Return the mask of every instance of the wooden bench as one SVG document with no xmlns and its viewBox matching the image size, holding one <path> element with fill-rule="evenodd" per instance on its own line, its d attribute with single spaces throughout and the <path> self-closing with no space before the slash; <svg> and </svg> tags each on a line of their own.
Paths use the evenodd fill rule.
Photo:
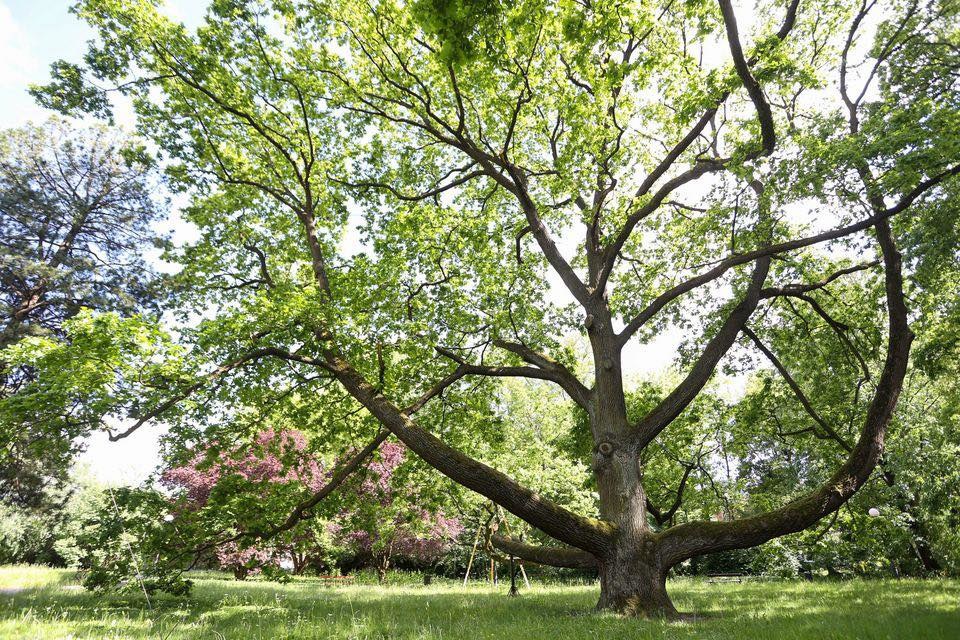
<svg viewBox="0 0 960 640">
<path fill-rule="evenodd" d="M 713 573 L 711 574 L 707 574 L 708 579 L 708 583 L 733 582 L 741 583 L 743 581 L 744 575 L 739 573 Z"/>
</svg>

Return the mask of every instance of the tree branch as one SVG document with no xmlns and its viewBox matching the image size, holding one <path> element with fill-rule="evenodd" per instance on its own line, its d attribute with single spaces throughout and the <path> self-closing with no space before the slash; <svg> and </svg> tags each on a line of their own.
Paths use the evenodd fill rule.
<svg viewBox="0 0 960 640">
<path fill-rule="evenodd" d="M 603 554 L 610 546 L 614 528 L 608 523 L 578 515 L 546 499 L 500 472 L 470 457 L 450 446 L 417 424 L 366 381 L 332 346 L 328 345 L 325 352 L 327 365 L 346 390 L 399 439 L 426 462 L 451 479 L 501 505 L 507 510 L 560 541 L 595 554 Z"/>
<path fill-rule="evenodd" d="M 313 516 L 312 509 L 342 485 L 348 477 L 354 473 L 366 459 L 370 457 L 389 436 L 391 432 L 387 429 L 381 428 L 374 439 L 345 462 L 336 468 L 327 482 L 308 499 L 298 504 L 284 522 L 266 529 L 257 531 L 244 531 L 225 539 L 214 541 L 193 549 L 191 553 L 199 557 L 201 553 L 221 545 L 246 539 L 269 539 L 293 528 L 300 522 Z"/>
<path fill-rule="evenodd" d="M 914 202 L 933 187 L 952 177 L 960 175 L 960 163 L 920 183 L 903 197 L 893 206 L 882 210 L 859 222 L 829 230 L 818 234 L 767 246 L 756 250 L 730 256 L 708 271 L 675 286 L 662 293 L 627 324 L 619 335 L 620 343 L 625 344 L 631 336 L 668 304 L 689 291 L 708 283 L 720 277 L 733 267 L 750 262 L 759 258 L 785 253 L 821 243 L 845 237 L 868 229 L 904 211 Z"/>
<path fill-rule="evenodd" d="M 843 276 L 875 267 L 881 264 L 880 260 L 876 260 L 869 262 L 856 265 L 836 271 L 818 282 L 814 283 L 792 283 L 777 287 L 766 288 L 761 291 L 761 297 L 765 298 L 786 295 L 791 295 L 801 293 L 806 293 L 823 288 Z"/>
<path fill-rule="evenodd" d="M 860 351 L 847 334 L 849 326 L 835 319 L 812 297 L 804 293 L 780 293 L 779 295 L 786 297 L 793 297 L 801 300 L 807 303 L 831 328 L 847 349 L 852 353 L 858 364 L 863 374 L 863 381 L 871 380 L 871 374 L 865 359 Z"/>
<path fill-rule="evenodd" d="M 755 333 L 748 326 L 744 326 L 743 331 L 763 354 L 773 365 L 792 391 L 808 414 L 830 438 L 837 442 L 848 454 L 853 448 L 816 410 L 793 377 L 775 354 L 767 348 Z"/>
<path fill-rule="evenodd" d="M 495 535 L 491 535 L 490 540 L 491 544 L 498 549 L 508 554 L 516 556 L 526 561 L 538 564 L 563 568 L 592 569 L 598 567 L 598 562 L 595 556 L 585 551 L 570 547 L 551 547 L 527 544 L 510 537 Z"/>
<path fill-rule="evenodd" d="M 410 202 L 416 202 L 435 197 L 449 190 L 462 185 L 476 178 L 489 176 L 486 170 L 474 170 L 446 184 L 439 185 L 427 191 L 417 194 L 404 194 L 390 184 L 372 181 L 351 182 L 335 178 L 331 176 L 330 180 L 348 187 L 357 189 L 364 188 L 373 188 L 387 190 L 400 200 Z"/>
<path fill-rule="evenodd" d="M 722 522 L 696 522 L 677 525 L 658 535 L 663 549 L 662 559 L 668 567 L 688 558 L 718 551 L 755 546 L 775 537 L 802 530 L 840 508 L 867 480 L 878 462 L 883 451 L 886 428 L 891 418 L 898 399 L 909 362 L 910 347 L 914 336 L 909 327 L 907 309 L 904 302 L 900 255 L 896 248 L 888 222 L 876 222 L 876 231 L 885 266 L 885 286 L 889 320 L 887 357 L 858 440 L 846 461 L 828 481 L 807 495 L 771 512 L 744 519 Z"/>
<path fill-rule="evenodd" d="M 320 367 L 327 368 L 324 362 L 286 351 L 275 347 L 266 347 L 253 350 L 234 360 L 220 366 L 180 392 L 168 398 L 152 409 L 141 415 L 130 427 L 119 433 L 108 432 L 108 439 L 113 442 L 118 441 L 129 436 L 149 421 L 159 416 L 202 388 L 207 384 L 224 376 L 234 370 L 251 362 L 267 357 L 274 357 L 308 364 Z"/>
<path fill-rule="evenodd" d="M 773 152 L 776 142 L 776 136 L 772 112 L 759 84 L 750 71 L 750 67 L 744 56 L 739 37 L 735 13 L 730 0 L 719 0 L 729 46 L 733 59 L 735 69 L 740 79 L 756 109 L 761 128 L 762 148 L 761 155 L 768 155 Z"/>
<path fill-rule="evenodd" d="M 715 336 L 710 340 L 684 380 L 636 425 L 634 432 L 635 445 L 639 451 L 646 447 L 670 422 L 674 420 L 699 393 L 711 377 L 716 366 L 734 343 L 737 336 L 759 303 L 759 293 L 769 270 L 770 258 L 766 257 L 757 261 L 750 283 L 744 296 L 728 316 Z"/>
<path fill-rule="evenodd" d="M 519 344 L 495 340 L 494 344 L 524 357 L 521 352 L 530 358 L 527 362 L 531 362 L 536 366 L 502 366 L 478 365 L 469 363 L 453 351 L 442 347 L 434 347 L 441 354 L 459 364 L 458 368 L 440 383 L 444 389 L 466 375 L 476 375 L 494 377 L 519 377 L 549 381 L 557 384 L 579 405 L 585 409 L 589 407 L 591 392 L 567 369 L 558 363 Z M 438 394 L 443 389 L 432 389 L 424 396 L 433 392 L 427 400 Z M 413 406 L 422 407 L 419 400 Z"/>
<path fill-rule="evenodd" d="M 524 360 L 550 374 L 552 380 L 562 387 L 573 400 L 583 408 L 587 408 L 590 402 L 592 391 L 588 388 L 565 366 L 553 359 L 532 349 L 526 345 L 498 339 L 494 339 L 493 344 L 503 349 L 516 354 Z"/>
<path fill-rule="evenodd" d="M 680 481 L 676 490 L 674 501 L 666 511 L 662 511 L 653 504 L 648 497 L 646 502 L 647 510 L 659 526 L 671 521 L 674 516 L 682 505 L 684 492 L 691 473 L 697 466 L 697 464 L 683 464 L 684 470 Z"/>
<path fill-rule="evenodd" d="M 641 220 L 655 211 L 674 189 L 701 176 L 709 171 L 717 170 L 724 165 L 720 162 L 705 162 L 701 161 L 663 186 L 643 208 L 628 217 L 613 243 L 604 250 L 603 263 L 594 291 L 603 291 L 620 252 L 635 227 Z M 648 194 L 658 180 L 665 175 L 679 158 L 701 134 L 706 127 L 713 119 L 720 107 L 727 99 L 729 92 L 723 92 L 717 99 L 715 104 L 705 112 L 686 135 L 672 147 L 668 153 L 643 181 L 634 196 L 634 200 Z M 799 0 L 792 0 L 788 7 L 782 24 L 776 35 L 779 42 L 784 40 L 795 25 Z M 746 63 L 748 76 L 750 67 L 757 62 L 758 58 L 755 54 Z"/>
<path fill-rule="evenodd" d="M 433 398 L 443 393 L 447 388 L 461 379 L 467 374 L 469 366 L 465 363 L 460 363 L 452 372 L 446 376 L 439 382 L 425 392 L 414 402 L 402 410 L 402 413 L 409 416 L 417 412 Z"/>
</svg>

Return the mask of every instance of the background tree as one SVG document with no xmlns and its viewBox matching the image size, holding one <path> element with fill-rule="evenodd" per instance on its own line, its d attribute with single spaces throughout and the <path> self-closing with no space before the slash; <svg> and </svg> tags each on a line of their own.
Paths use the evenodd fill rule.
<svg viewBox="0 0 960 640">
<path fill-rule="evenodd" d="M 187 537 L 187 531 L 199 533 L 203 537 L 197 540 L 185 537 L 180 544 L 181 549 L 210 546 L 203 543 L 220 538 L 225 540 L 211 549 L 220 567 L 233 572 L 239 580 L 269 565 L 278 567 L 284 555 L 291 555 L 292 540 L 309 533 L 301 524 L 271 539 L 261 540 L 255 536 L 239 537 L 240 534 L 261 530 L 275 518 L 285 517 L 296 505 L 296 500 L 305 488 L 314 491 L 322 487 L 328 475 L 314 458 L 305 456 L 307 441 L 302 433 L 292 430 L 275 431 L 268 429 L 255 435 L 252 442 L 228 448 L 214 444 L 200 451 L 192 452 L 193 457 L 187 463 L 166 469 L 160 476 L 161 482 L 177 503 L 170 508 L 181 534 Z"/>
<path fill-rule="evenodd" d="M 838 509 L 865 484 L 879 461 L 906 372 L 913 335 L 905 293 L 917 263 L 904 261 L 897 242 L 926 207 L 946 206 L 957 176 L 957 5 L 954 1 L 759 5 L 750 33 L 741 33 L 732 3 L 415 2 L 366 5 L 214 2 L 205 24 L 193 34 L 162 16 L 151 1 L 86 1 L 76 11 L 100 33 L 84 68 L 60 62 L 53 85 L 35 92 L 48 106 L 104 112 L 108 103 L 88 79 L 134 96 L 141 131 L 165 151 L 173 186 L 194 197 L 185 215 L 201 229 L 201 240 L 181 251 L 184 314 L 202 304 L 216 311 L 187 336 L 200 363 L 165 394 L 143 403 L 133 428 L 203 392 L 207 418 L 274 397 L 277 388 L 328 389 L 348 412 L 363 409 L 425 462 L 567 546 L 537 547 L 499 538 L 500 547 L 533 561 L 600 570 L 600 607 L 642 615 L 677 615 L 664 587 L 667 571 L 689 558 L 755 545 L 811 526 Z M 646 451 L 674 437 L 674 428 L 722 363 L 727 367 L 775 369 L 817 430 L 841 448 L 830 464 L 811 466 L 806 489 L 749 516 L 657 525 L 644 483 Z M 467 453 L 482 411 L 483 378 L 532 377 L 557 384 L 586 414 L 599 518 L 571 512 Z M 819 409 L 778 339 L 792 328 L 786 299 L 809 306 L 829 326 L 811 294 L 840 279 L 886 316 L 872 328 L 870 352 L 829 373 L 833 391 L 852 395 L 850 420 Z M 623 378 L 624 348 L 647 342 L 672 325 L 687 333 L 678 355 L 680 381 L 637 420 L 628 414 Z M 362 437 L 322 419 L 330 410 L 309 402 L 296 405 L 335 443 Z M 577 376 L 563 340 L 574 331 L 591 344 L 589 374 Z M 210 438 L 195 428 L 181 426 L 175 438 Z M 733 438 L 749 425 L 729 424 Z"/>
<path fill-rule="evenodd" d="M 335 498 L 301 510 L 297 518 L 287 518 L 309 496 L 329 485 L 332 474 L 317 461 L 324 452 L 301 431 L 268 429 L 255 434 L 250 442 L 209 444 L 203 450 L 188 452 L 188 462 L 168 468 L 160 476 L 161 483 L 171 495 L 170 513 L 176 533 L 164 556 L 176 573 L 212 556 L 220 568 L 231 571 L 239 579 L 290 560 L 295 573 L 302 573 L 308 561 L 321 562 L 346 553 L 357 555 L 350 566 L 374 565 L 382 580 L 392 560 L 399 557 L 428 566 L 434 564 L 462 530 L 458 520 L 443 515 L 441 494 L 431 490 L 437 483 L 425 482 L 405 459 L 403 445 L 385 442 L 375 456 L 367 458 L 348 486 L 341 488 Z"/>
<path fill-rule="evenodd" d="M 84 309 L 128 314 L 156 309 L 157 293 L 152 284 L 155 277 L 144 258 L 151 247 L 163 247 L 164 239 L 153 227 L 165 213 L 164 202 L 158 197 L 156 168 L 141 143 L 106 127 L 80 128 L 58 119 L 39 126 L 30 126 L 0 132 L 0 350 L 13 346 L 25 338 L 65 339 L 64 323 Z M 15 420 L 8 412 L 0 423 L 0 494 L 4 499 L 27 504 L 43 495 L 43 484 L 54 478 L 63 479 L 67 464 L 78 447 L 75 437 L 90 427 L 71 423 L 69 416 L 59 422 L 60 432 L 49 422 L 42 427 L 30 418 Z M 33 370 L 1 357 L 0 403 L 34 380 Z"/>
<path fill-rule="evenodd" d="M 384 443 L 379 450 L 377 460 L 368 463 L 366 476 L 356 491 L 356 495 L 348 497 L 347 506 L 331 520 L 330 529 L 335 540 L 358 555 L 359 559 L 370 561 L 377 572 L 379 582 L 383 582 L 392 563 L 398 558 L 423 568 L 431 568 L 457 539 L 464 529 L 457 518 L 449 517 L 436 505 L 438 497 L 429 495 L 432 483 L 410 475 L 413 468 L 400 469 L 406 456 L 404 446 L 393 443 Z"/>
<path fill-rule="evenodd" d="M 78 568 L 81 556 L 78 540 L 87 524 L 102 509 L 109 498 L 105 487 L 94 479 L 87 468 L 73 468 L 67 483 L 49 485 L 44 488 L 46 494 L 36 501 L 37 505 L 29 509 L 6 503 L 0 505 L 0 562 L 7 564 L 35 564 Z"/>
</svg>

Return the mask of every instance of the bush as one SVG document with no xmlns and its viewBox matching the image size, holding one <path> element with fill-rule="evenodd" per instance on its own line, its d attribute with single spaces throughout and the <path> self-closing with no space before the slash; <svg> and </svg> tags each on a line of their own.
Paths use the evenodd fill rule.
<svg viewBox="0 0 960 640">
<path fill-rule="evenodd" d="M 752 558 L 747 566 L 749 574 L 784 578 L 795 578 L 799 575 L 801 568 L 801 562 L 799 552 L 779 539 L 775 539 L 755 549 Z"/>
<path fill-rule="evenodd" d="M 192 582 L 182 577 L 183 566 L 189 558 L 182 553 L 173 551 L 179 548 L 175 526 L 164 519 L 169 505 L 165 496 L 154 490 L 133 488 L 118 488 L 81 526 L 76 539 L 81 556 L 79 563 L 84 573 L 83 585 L 91 591 L 162 591 L 177 596 L 188 595 Z"/>
</svg>

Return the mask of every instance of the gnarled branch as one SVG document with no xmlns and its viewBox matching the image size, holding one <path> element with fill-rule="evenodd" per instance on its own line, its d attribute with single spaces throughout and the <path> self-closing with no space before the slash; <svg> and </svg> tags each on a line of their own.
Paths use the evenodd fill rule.
<svg viewBox="0 0 960 640">
<path fill-rule="evenodd" d="M 432 388 L 412 406 L 419 409 L 424 403 L 461 378 L 467 375 L 476 375 L 494 377 L 518 377 L 543 380 L 556 383 L 579 405 L 585 409 L 589 407 L 591 391 L 578 380 L 566 367 L 542 354 L 536 352 L 525 345 L 494 339 L 494 345 L 519 355 L 534 366 L 501 366 L 472 364 L 451 350 L 443 347 L 434 347 L 439 353 L 456 362 L 460 365 L 439 384 L 442 388 Z"/>
<path fill-rule="evenodd" d="M 660 534 L 664 564 L 671 566 L 687 558 L 717 551 L 755 546 L 773 538 L 802 530 L 840 508 L 866 482 L 879 460 L 883 451 L 886 428 L 891 418 L 898 399 L 909 362 L 910 347 L 914 336 L 909 327 L 906 306 L 904 302 L 900 255 L 896 248 L 888 222 L 880 221 L 875 226 L 885 265 L 885 286 L 889 320 L 887 358 L 858 441 L 845 462 L 829 480 L 811 493 L 771 512 L 744 519 L 722 522 L 697 522 L 678 525 Z"/>
<path fill-rule="evenodd" d="M 454 481 L 481 494 L 527 522 L 560 541 L 595 554 L 602 554 L 610 547 L 613 526 L 602 521 L 578 515 L 546 499 L 500 472 L 452 447 L 421 427 L 377 390 L 338 353 L 332 345 L 327 345 L 325 355 L 327 365 L 346 390 L 407 446 L 426 462 Z"/>
</svg>

